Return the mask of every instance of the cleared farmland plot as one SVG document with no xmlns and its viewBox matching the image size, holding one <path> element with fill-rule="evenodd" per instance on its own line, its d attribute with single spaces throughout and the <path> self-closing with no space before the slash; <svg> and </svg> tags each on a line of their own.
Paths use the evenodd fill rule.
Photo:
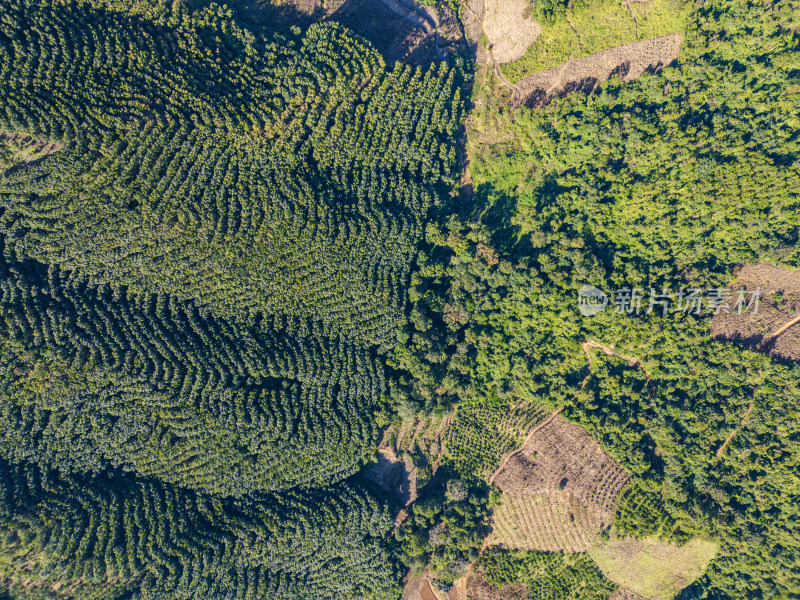
<svg viewBox="0 0 800 600">
<path fill-rule="evenodd" d="M 490 538 L 490 544 L 499 545 L 512 549 L 529 550 L 582 552 L 587 550 L 596 542 L 598 534 L 604 529 L 604 524 L 597 514 L 582 503 L 566 494 L 561 493 L 557 495 L 519 495 L 505 494 L 499 507 L 495 510 L 493 518 L 493 532 Z"/>
<path fill-rule="evenodd" d="M 534 432 L 522 449 L 513 455 L 495 477 L 494 481 L 505 495 L 493 518 L 493 532 L 490 543 L 516 549 L 554 551 L 559 550 L 576 552 L 586 550 L 597 540 L 597 535 L 611 523 L 617 498 L 630 478 L 629 474 L 582 428 L 557 415 Z"/>
<path fill-rule="evenodd" d="M 520 447 L 530 431 L 545 419 L 548 413 L 547 409 L 537 404 L 526 402 L 489 404 L 481 402 L 473 404 L 466 403 L 460 406 L 448 431 L 445 443 L 447 454 L 461 472 L 468 473 L 476 473 L 487 479 L 491 476 L 501 463 L 504 455 Z"/>
<path fill-rule="evenodd" d="M 610 517 L 614 503 L 630 476 L 584 429 L 569 422 L 561 416 L 557 416 L 534 434 L 522 450 L 512 458 L 495 479 L 495 483 L 505 492 L 511 494 L 552 494 L 563 493 L 577 499 Z"/>
<path fill-rule="evenodd" d="M 718 551 L 718 546 L 712 542 L 695 538 L 681 547 L 654 538 L 641 540 L 633 538 L 621 538 L 612 540 L 601 547 L 592 550 L 589 554 L 608 579 L 648 600 L 668 600 L 703 574 L 707 565 Z"/>
</svg>

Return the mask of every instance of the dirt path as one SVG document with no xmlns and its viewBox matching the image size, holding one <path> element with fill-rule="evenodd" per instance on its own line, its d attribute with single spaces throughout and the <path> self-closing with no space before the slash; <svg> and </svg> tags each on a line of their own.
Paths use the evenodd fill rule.
<svg viewBox="0 0 800 600">
<path fill-rule="evenodd" d="M 721 447 L 717 450 L 716 455 L 717 459 L 720 459 L 723 455 L 727 447 L 734 438 L 737 433 L 742 429 L 746 421 L 750 415 L 754 407 L 754 402 L 751 401 L 749 405 L 748 409 L 739 426 L 730 434 Z"/>
<path fill-rule="evenodd" d="M 435 436 L 439 443 L 439 453 L 432 467 L 432 477 L 435 475 L 442 457 L 446 450 L 445 440 L 446 438 L 445 434 L 454 420 L 458 407 L 456 406 L 453 411 L 443 420 L 436 432 Z"/>
<path fill-rule="evenodd" d="M 635 32 L 637 41 L 640 39 L 638 27 L 638 21 L 635 13 L 631 5 L 631 0 L 625 0 L 624 3 L 630 14 L 635 26 Z"/>
<path fill-rule="evenodd" d="M 615 353 L 613 346 L 605 345 L 591 341 L 587 341 L 582 344 L 583 350 L 587 358 L 589 372 L 581 384 L 581 389 L 584 389 L 588 381 L 592 374 L 592 361 L 589 349 L 600 349 L 608 356 L 612 356 L 623 360 L 627 362 L 629 367 L 641 369 L 646 376 L 648 387 L 650 387 L 650 393 L 652 396 L 652 383 L 650 375 L 643 365 L 640 359 Z"/>
<path fill-rule="evenodd" d="M 428 35 L 434 34 L 439 28 L 438 16 L 434 8 L 428 7 L 422 7 L 405 0 L 380 0 L 387 8 L 413 25 L 421 29 Z M 439 35 L 434 38 L 434 46 L 437 58 L 440 60 L 445 60 L 447 56 L 439 44 Z"/>
<path fill-rule="evenodd" d="M 563 75 L 571 64 L 571 62 L 575 54 L 574 50 L 570 55 L 568 59 L 563 64 L 560 69 L 556 78 L 552 85 L 547 89 L 545 93 L 549 95 L 559 87 L 563 78 Z"/>
<path fill-rule="evenodd" d="M 528 435 L 523 442 L 520 448 L 508 454 L 497 469 L 489 479 L 490 486 L 502 471 L 510 459 L 523 451 L 525 447 L 534 435 L 542 428 L 547 425 L 561 413 L 567 406 L 561 406 L 547 417 L 544 421 L 535 427 Z"/>
<path fill-rule="evenodd" d="M 766 346 L 774 341 L 781 335 L 789 329 L 795 325 L 800 324 L 800 314 L 798 316 L 790 320 L 762 342 L 762 346 Z"/>
<path fill-rule="evenodd" d="M 393 12 L 418 27 L 422 29 L 428 34 L 435 30 L 435 26 L 431 23 L 429 14 L 411 8 L 406 5 L 395 0 L 380 0 L 383 4 Z"/>
</svg>

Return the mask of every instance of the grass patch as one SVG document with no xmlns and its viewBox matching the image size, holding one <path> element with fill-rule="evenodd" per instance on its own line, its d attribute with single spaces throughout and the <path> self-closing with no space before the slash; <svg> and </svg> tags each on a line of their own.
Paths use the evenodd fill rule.
<svg viewBox="0 0 800 600">
<path fill-rule="evenodd" d="M 653 538 L 639 540 L 634 538 L 616 538 L 606 544 L 590 551 L 590 555 L 606 577 L 617 584 L 627 588 L 649 600 L 669 599 L 701 576 L 705 570 L 707 565 L 717 552 L 718 546 L 711 542 L 696 538 L 681 546 L 672 544 Z"/>
<path fill-rule="evenodd" d="M 501 66 L 503 74 L 513 83 L 531 75 L 559 65 L 571 58 L 578 59 L 622 44 L 659 37 L 673 33 L 683 32 L 690 8 L 681 4 L 680 0 L 650 0 L 646 3 L 632 3 L 629 9 L 621 0 L 596 0 L 589 5 L 567 9 L 565 18 L 553 23 L 542 23 L 543 31 L 524 56 L 517 61 Z"/>
</svg>

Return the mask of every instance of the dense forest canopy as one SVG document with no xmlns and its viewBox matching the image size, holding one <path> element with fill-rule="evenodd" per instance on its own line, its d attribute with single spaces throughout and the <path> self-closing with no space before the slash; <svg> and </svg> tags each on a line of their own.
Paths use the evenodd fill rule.
<svg viewBox="0 0 800 600">
<path fill-rule="evenodd" d="M 800 593 L 796 520 L 798 364 L 780 362 L 742 346 L 712 340 L 708 322 L 723 306 L 713 304 L 715 289 L 731 311 L 736 297 L 730 291 L 738 265 L 769 261 L 793 272 L 800 266 L 800 178 L 797 131 L 800 108 L 796 6 L 789 1 L 769 4 L 721 0 L 696 4 L 678 63 L 628 84 L 613 78 L 592 94 L 573 94 L 544 108 L 503 111 L 499 100 L 483 95 L 473 116 L 472 202 L 444 210 L 437 225 L 430 225 L 409 293 L 412 309 L 390 362 L 397 372 L 390 380 L 393 396 L 404 412 L 447 410 L 457 405 L 456 427 L 473 442 L 452 447 L 446 459 L 464 478 L 500 461 L 502 448 L 493 424 L 523 399 L 548 407 L 583 425 L 632 475 L 636 493 L 622 501 L 614 528 L 618 535 L 659 536 L 682 543 L 698 535 L 722 544 L 703 577 L 682 592 L 680 598 L 791 598 Z M 533 554 L 485 554 L 478 566 L 496 586 L 525 583 L 532 597 L 607 598 L 592 561 Z M 610 303 L 604 312 L 588 317 L 578 311 L 578 290 L 588 284 L 606 292 Z M 680 292 L 692 289 L 704 298 L 697 312 L 679 306 Z M 653 297 L 672 299 L 668 310 L 648 305 Z M 548 580 L 554 569 L 566 569 L 555 585 Z M 773 311 L 784 299 L 776 297 L 761 307 Z M 629 300 L 635 288 L 641 296 L 640 311 Z"/>
<path fill-rule="evenodd" d="M 678 60 L 625 82 L 619 77 L 528 107 L 504 75 L 539 63 L 532 45 L 521 66 L 494 64 L 488 38 L 424 67 L 388 63 L 369 42 L 333 21 L 299 27 L 245 28 L 229 8 L 205 1 L 0 0 L 0 521 L 0 586 L 11 598 L 146 599 L 395 599 L 419 594 L 546 599 L 656 598 L 640 564 L 624 563 L 645 546 L 688 557 L 660 592 L 680 600 L 800 597 L 798 509 L 800 364 L 771 355 L 766 330 L 751 339 L 712 337 L 711 319 L 733 306 L 737 267 L 767 262 L 789 278 L 800 277 L 800 77 L 797 3 L 714 0 L 683 3 L 658 26 L 685 26 Z M 609 4 L 533 2 L 525 14 L 541 20 L 552 37 Z M 475 3 L 402 1 L 393 13 L 438 25 L 432 14 L 453 16 L 467 35 Z M 800 297 L 783 290 L 760 299 L 772 322 L 800 310 Z M 586 285 L 606 294 L 608 306 L 592 315 L 579 310 L 578 291 Z M 597 497 L 604 496 L 602 519 L 582 530 Z M 602 486 L 597 464 L 614 472 L 613 494 Z M 536 478 L 546 465 L 557 474 L 549 488 Z M 619 578 L 620 564 L 641 580 L 632 584 Z M 639 7 L 615 7 L 636 21 Z M 688 310 L 687 289 L 702 300 Z M 401 482 L 380 471 L 388 463 Z M 542 512 L 548 544 L 540 543 Z"/>
<path fill-rule="evenodd" d="M 456 129 L 461 121 L 460 74 L 445 63 L 424 70 L 388 64 L 365 42 L 334 23 L 265 36 L 238 27 L 228 10 L 215 5 L 192 13 L 185 4 L 13 0 L 0 4 L 0 132 L 51 142 L 58 151 L 40 160 L 14 165 L 0 174 L 0 332 L 4 527 L 9 531 L 4 576 L 14 594 L 26 589 L 26 562 L 41 561 L 36 587 L 46 598 L 63 585 L 78 597 L 212 598 L 389 597 L 400 577 L 381 542 L 391 526 L 387 503 L 350 478 L 372 455 L 380 431 L 374 417 L 386 386 L 382 355 L 390 346 L 406 303 L 404 286 L 429 208 L 454 175 Z"/>
</svg>

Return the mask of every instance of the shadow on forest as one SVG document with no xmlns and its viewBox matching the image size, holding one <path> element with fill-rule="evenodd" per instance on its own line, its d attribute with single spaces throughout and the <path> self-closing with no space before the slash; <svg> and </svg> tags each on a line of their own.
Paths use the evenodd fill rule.
<svg viewBox="0 0 800 600">
<path fill-rule="evenodd" d="M 529 237 L 522 234 L 522 227 L 515 221 L 518 205 L 518 198 L 503 192 L 499 192 L 491 184 L 485 183 L 475 188 L 471 188 L 454 200 L 455 207 L 451 201 L 444 208 L 444 214 L 456 213 L 460 219 L 469 222 L 478 222 L 486 226 L 491 233 L 492 245 L 506 255 L 513 256 L 529 255 L 533 249 Z"/>
<path fill-rule="evenodd" d="M 535 88 L 524 97 L 520 102 L 524 106 L 531 109 L 541 108 L 547 105 L 555 99 L 563 98 L 570 94 L 577 92 L 588 94 L 600 94 L 600 86 L 603 82 L 616 76 L 623 81 L 629 75 L 631 67 L 631 61 L 625 61 L 613 69 L 608 77 L 601 80 L 597 77 L 588 76 L 578 80 L 570 81 L 561 88 L 554 92 L 548 94 L 543 88 Z M 644 69 L 641 75 L 653 75 L 665 67 L 674 63 L 674 61 L 667 64 L 660 62 L 651 65 Z"/>
<path fill-rule="evenodd" d="M 308 11 L 301 10 L 293 1 L 277 5 L 267 0 L 232 0 L 230 5 L 238 22 L 251 29 L 267 35 L 284 31 L 295 25 L 304 29 L 317 22 L 328 21 L 340 23 L 375 46 L 390 64 L 395 61 L 413 65 L 427 66 L 437 61 L 436 37 L 424 32 L 393 12 L 379 0 L 346 0 L 338 7 L 325 8 L 322 3 L 307 2 Z M 191 8 L 198 9 L 210 4 L 212 0 L 191 0 Z"/>
</svg>

